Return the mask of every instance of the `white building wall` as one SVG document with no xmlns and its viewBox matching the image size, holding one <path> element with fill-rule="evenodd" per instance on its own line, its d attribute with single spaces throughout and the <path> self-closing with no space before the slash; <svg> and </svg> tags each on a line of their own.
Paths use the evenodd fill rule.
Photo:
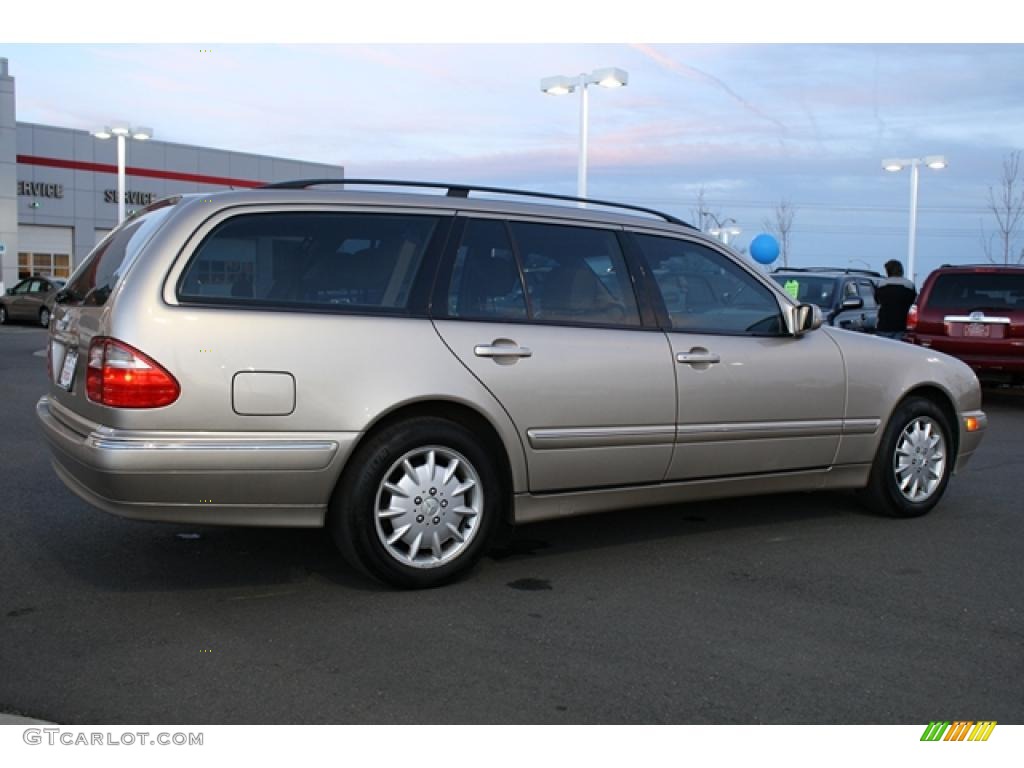
<svg viewBox="0 0 1024 768">
<path fill-rule="evenodd" d="M 0 57 L 0 252 L 0 288 L 9 288 L 15 284 L 17 275 L 18 229 L 16 183 L 17 179 L 16 148 L 15 82 L 8 72 L 8 60 Z"/>
</svg>

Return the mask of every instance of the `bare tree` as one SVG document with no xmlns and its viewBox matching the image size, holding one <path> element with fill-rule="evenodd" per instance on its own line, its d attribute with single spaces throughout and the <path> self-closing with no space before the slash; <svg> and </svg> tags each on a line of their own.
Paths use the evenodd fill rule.
<svg viewBox="0 0 1024 768">
<path fill-rule="evenodd" d="M 783 199 L 776 207 L 774 213 L 774 220 L 766 219 L 763 224 L 765 228 L 778 239 L 783 267 L 788 267 L 788 259 L 790 248 L 792 227 L 797 208 L 789 201 Z"/>
<path fill-rule="evenodd" d="M 988 192 L 988 207 L 996 221 L 996 232 L 992 235 L 983 238 L 986 255 L 990 261 L 997 263 L 999 254 L 993 255 L 991 245 L 993 238 L 1000 251 L 1004 265 L 1011 263 L 1011 253 L 1017 233 L 1024 221 L 1024 179 L 1021 175 L 1021 150 L 1014 150 L 1004 157 L 1002 178 L 997 188 L 990 186 Z M 1014 259 L 1019 264 L 1024 258 L 1024 251 Z"/>
<path fill-rule="evenodd" d="M 708 207 L 706 197 L 705 189 L 702 185 L 698 191 L 695 202 L 697 207 L 690 210 L 692 220 L 696 222 L 696 225 L 700 231 L 704 231 L 709 218 L 717 217 L 721 219 L 721 213 L 717 211 L 711 211 Z"/>
</svg>

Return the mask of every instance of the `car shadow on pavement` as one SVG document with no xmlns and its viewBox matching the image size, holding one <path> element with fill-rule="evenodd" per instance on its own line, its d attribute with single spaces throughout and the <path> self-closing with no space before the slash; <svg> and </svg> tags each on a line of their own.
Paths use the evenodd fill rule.
<svg viewBox="0 0 1024 768">
<path fill-rule="evenodd" d="M 1009 386 L 983 385 L 982 394 L 982 409 L 995 405 L 1013 408 L 1019 408 L 1024 407 L 1024 386 Z"/>
<path fill-rule="evenodd" d="M 74 535 L 53 537 L 40 542 L 70 576 L 110 592 L 157 592 L 186 590 L 239 589 L 246 595 L 269 595 L 317 581 L 361 591 L 390 591 L 347 565 L 324 530 L 227 527 L 137 522 L 106 515 L 78 502 L 65 513 L 80 517 Z M 623 546 L 636 542 L 694 536 L 733 529 L 792 524 L 813 519 L 865 513 L 850 493 L 821 492 L 764 496 L 635 509 L 530 524 L 507 530 L 496 542 L 487 556 L 492 561 Z"/>
<path fill-rule="evenodd" d="M 623 546 L 639 542 L 709 534 L 736 529 L 777 526 L 781 535 L 785 525 L 816 519 L 832 518 L 850 515 L 872 515 L 849 493 L 834 491 L 778 494 L 633 509 L 528 524 L 511 530 L 491 551 L 490 558 L 497 560 Z"/>
<path fill-rule="evenodd" d="M 292 529 L 207 526 L 130 521 L 107 515 L 82 505 L 78 514 L 96 517 L 71 537 L 58 537 L 43 544 L 70 574 L 106 591 L 127 592 L 199 590 L 237 588 L 260 593 L 299 585 L 311 580 L 324 580 L 360 591 L 380 591 L 385 587 L 347 566 L 324 529 Z"/>
</svg>

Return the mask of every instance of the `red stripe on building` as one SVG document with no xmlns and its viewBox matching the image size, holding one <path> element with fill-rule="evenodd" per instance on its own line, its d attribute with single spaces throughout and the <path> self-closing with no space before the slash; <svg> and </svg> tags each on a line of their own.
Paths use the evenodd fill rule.
<svg viewBox="0 0 1024 768">
<path fill-rule="evenodd" d="M 263 186 L 266 182 L 232 178 L 126 166 L 126 175 L 215 185 L 252 188 Z M 26 155 L 17 155 L 17 163 L 22 164 L 104 173 L 117 174 L 117 167 L 114 165 Z"/>
</svg>

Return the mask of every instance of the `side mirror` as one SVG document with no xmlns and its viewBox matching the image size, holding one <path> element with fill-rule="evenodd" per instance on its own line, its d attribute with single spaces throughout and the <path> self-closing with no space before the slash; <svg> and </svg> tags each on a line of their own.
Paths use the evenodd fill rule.
<svg viewBox="0 0 1024 768">
<path fill-rule="evenodd" d="M 788 307 L 785 316 L 790 335 L 798 337 L 810 331 L 820 328 L 823 323 L 823 319 L 820 307 L 815 304 L 801 304 Z"/>
<path fill-rule="evenodd" d="M 848 297 L 843 300 L 841 306 L 841 310 L 854 310 L 863 308 L 864 304 L 863 298 L 858 296 L 859 297 Z"/>
</svg>

